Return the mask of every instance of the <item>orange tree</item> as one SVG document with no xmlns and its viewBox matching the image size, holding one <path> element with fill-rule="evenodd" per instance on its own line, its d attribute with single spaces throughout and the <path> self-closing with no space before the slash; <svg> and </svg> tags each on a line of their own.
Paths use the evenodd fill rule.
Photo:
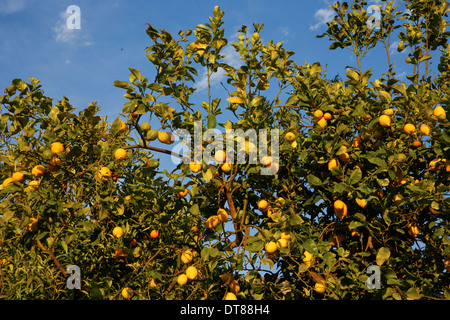
<svg viewBox="0 0 450 320">
<path fill-rule="evenodd" d="M 177 37 L 148 25 L 147 33 L 153 44 L 147 48 L 147 58 L 156 67 L 153 81 L 131 67 L 128 81 L 116 81 L 114 85 L 126 91 L 122 115 L 111 123 L 97 115 L 99 108 L 95 102 L 77 113 L 66 97 L 57 102 L 45 96 L 38 79 L 14 79 L 1 98 L 0 136 L 2 140 L 0 202 L 0 297 L 10 299 L 231 299 L 449 299 L 449 213 L 450 134 L 448 116 L 448 84 L 450 50 L 446 33 L 448 4 L 444 1 L 407 1 L 405 13 L 388 1 L 380 12 L 380 30 L 370 29 L 366 2 L 356 0 L 352 5 L 336 2 L 333 8 L 336 14 L 323 35 L 333 41 L 330 49 L 348 49 L 355 55 L 357 66 L 347 67 L 346 80 L 327 79 L 319 63 L 297 65 L 292 59 L 294 53 L 279 43 L 261 41 L 262 24 L 254 24 L 252 32 L 243 25 L 236 43 L 228 44 L 223 27 L 224 12 L 216 6 L 208 23 L 197 25 L 194 31 L 180 31 Z M 250 162 L 251 150 L 262 145 L 243 144 L 246 163 L 235 162 L 240 149 L 237 137 L 224 134 L 224 129 L 260 132 L 267 128 L 270 135 L 279 129 L 280 141 L 268 140 L 268 151 L 277 144 L 280 153 Z M 183 158 L 173 141 L 173 132 L 182 128 L 185 136 L 194 136 L 195 131 L 217 128 L 222 133 L 204 140 L 189 154 L 193 160 L 203 148 L 203 160 L 198 167 L 188 161 L 170 165 L 170 173 L 160 165 L 170 157 Z M 398 50 L 409 52 L 405 62 L 413 67 L 407 83 L 397 80 L 389 50 L 396 28 L 399 32 Z M 372 69 L 362 70 L 362 60 L 369 50 L 380 46 L 386 50 L 388 72 L 372 80 Z M 236 147 L 227 149 L 226 165 L 204 160 L 220 137 Z M 196 104 L 195 80 L 206 69 L 207 99 Z M 66 281 L 73 275 L 66 270 L 71 264 L 80 267 L 81 289 L 70 289 Z M 232 45 L 243 63 L 238 67 L 225 63 L 222 48 Z M 379 268 L 380 286 L 367 286 L 371 264 Z M 213 76 L 220 71 L 224 79 L 219 88 L 213 88 Z M 271 174 L 261 175 L 262 167 L 272 168 Z M 431 69 L 433 60 L 438 59 L 437 70 Z M 216 161 L 225 158 L 215 151 Z"/>
</svg>

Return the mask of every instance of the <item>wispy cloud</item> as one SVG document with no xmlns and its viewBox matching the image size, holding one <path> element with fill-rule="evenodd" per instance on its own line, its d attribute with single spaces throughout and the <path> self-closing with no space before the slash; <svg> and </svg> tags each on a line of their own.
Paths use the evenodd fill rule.
<svg viewBox="0 0 450 320">
<path fill-rule="evenodd" d="M 317 10 L 314 14 L 314 18 L 317 22 L 315 24 L 310 26 L 309 30 L 315 30 L 319 28 L 320 26 L 324 25 L 328 22 L 332 21 L 335 15 L 334 9 L 330 8 L 322 8 Z"/>
<path fill-rule="evenodd" d="M 26 6 L 32 2 L 33 1 L 27 0 L 3 0 L 1 1 L 0 2 L 0 14 L 12 14 L 21 11 L 25 8 L 28 7 Z"/>
<path fill-rule="evenodd" d="M 225 63 L 234 67 L 234 68 L 238 68 L 242 65 L 242 61 L 239 60 L 240 56 L 231 45 L 227 45 L 227 46 L 223 48 L 222 53 L 225 56 L 224 61 Z M 211 75 L 210 79 L 210 83 L 212 87 L 220 83 L 220 81 L 224 78 L 225 74 L 225 69 L 219 68 L 217 72 Z M 206 70 L 204 70 L 199 81 L 197 83 L 197 90 L 204 90 L 208 88 L 208 78 Z"/>
<path fill-rule="evenodd" d="M 72 29 L 67 27 L 67 21 L 71 14 L 64 11 L 60 15 L 58 20 L 52 29 L 53 29 L 55 40 L 58 42 L 82 46 L 89 46 L 93 44 L 93 42 L 88 40 L 86 33 L 83 29 L 83 26 L 79 29 Z"/>
</svg>

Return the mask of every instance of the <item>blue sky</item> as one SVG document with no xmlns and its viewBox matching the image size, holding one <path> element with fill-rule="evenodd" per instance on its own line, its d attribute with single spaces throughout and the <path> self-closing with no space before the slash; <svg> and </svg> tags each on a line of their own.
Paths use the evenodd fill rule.
<svg viewBox="0 0 450 320">
<path fill-rule="evenodd" d="M 154 75 L 152 66 L 145 56 L 144 48 L 152 44 L 145 32 L 147 22 L 159 29 L 165 29 L 174 34 L 181 30 L 194 29 L 197 24 L 207 22 L 215 5 L 219 5 L 225 12 L 225 23 L 226 37 L 232 41 L 241 25 L 247 25 L 251 31 L 252 23 L 264 23 L 265 27 L 262 34 L 263 43 L 272 40 L 276 43 L 282 41 L 287 48 L 295 52 L 294 60 L 299 64 L 318 62 L 327 66 L 329 77 L 339 74 L 345 78 L 345 66 L 357 64 L 351 54 L 343 50 L 328 51 L 330 43 L 326 38 L 315 38 L 326 30 L 325 22 L 332 19 L 331 0 L 307 1 L 282 0 L 276 3 L 265 0 L 195 0 L 191 1 L 173 0 L 164 1 L 142 0 L 127 1 L 123 0 L 99 1 L 75 0 L 0 0 L 0 85 L 3 89 L 15 78 L 27 79 L 31 77 L 40 79 L 46 95 L 59 100 L 65 95 L 78 110 L 85 107 L 96 99 L 101 108 L 101 116 L 107 115 L 110 121 L 117 117 L 126 101 L 123 90 L 113 86 L 114 80 L 127 80 L 129 75 L 128 66 L 138 69 L 151 80 Z M 71 5 L 78 5 L 81 11 L 81 30 L 71 30 L 66 27 L 67 14 L 66 9 Z M 382 65 L 382 70 L 386 70 L 385 59 L 373 55 L 364 61 L 364 68 Z M 396 61 L 403 60 L 407 55 L 397 53 L 393 56 Z"/>
</svg>

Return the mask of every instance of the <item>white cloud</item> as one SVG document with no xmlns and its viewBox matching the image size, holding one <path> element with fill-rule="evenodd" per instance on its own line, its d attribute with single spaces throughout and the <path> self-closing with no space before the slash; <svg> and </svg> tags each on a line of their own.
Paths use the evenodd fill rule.
<svg viewBox="0 0 450 320">
<path fill-rule="evenodd" d="M 30 2 L 31 1 L 23 0 L 2 0 L 0 3 L 0 13 L 10 14 L 18 12 L 24 9 Z"/>
<path fill-rule="evenodd" d="M 85 46 L 89 46 L 93 44 L 93 42 L 86 39 L 86 34 L 84 31 L 82 25 L 80 29 L 72 29 L 68 28 L 67 24 L 67 20 L 72 14 L 65 11 L 60 14 L 60 16 L 58 20 L 52 29 L 55 35 L 55 41 L 65 43 L 76 45 Z"/>
<path fill-rule="evenodd" d="M 316 24 L 310 26 L 310 30 L 314 30 L 318 29 L 321 25 L 326 25 L 327 22 L 331 22 L 336 14 L 332 8 L 321 8 L 316 11 L 314 15 L 315 21 L 316 19 Z"/>
<path fill-rule="evenodd" d="M 223 59 L 225 63 L 234 67 L 234 68 L 238 68 L 242 65 L 242 61 L 239 60 L 240 56 L 231 45 L 226 45 L 228 46 L 224 47 L 221 53 L 226 57 Z M 220 83 L 220 82 L 225 76 L 225 69 L 219 68 L 217 72 L 212 74 L 210 78 L 210 83 L 212 87 Z M 208 79 L 206 70 L 204 70 L 199 81 L 197 83 L 197 90 L 204 90 L 208 88 Z"/>
</svg>

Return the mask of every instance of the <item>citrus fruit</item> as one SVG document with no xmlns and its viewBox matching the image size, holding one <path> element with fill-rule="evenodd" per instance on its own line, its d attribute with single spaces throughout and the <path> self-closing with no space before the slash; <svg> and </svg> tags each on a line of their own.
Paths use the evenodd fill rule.
<svg viewBox="0 0 450 320">
<path fill-rule="evenodd" d="M 122 148 L 119 148 L 115 151 L 114 156 L 117 161 L 120 161 L 126 159 L 127 155 L 127 154 L 126 150 Z"/>
<path fill-rule="evenodd" d="M 231 292 L 229 292 L 225 295 L 224 300 L 237 300 L 237 298 L 235 294 Z"/>
<path fill-rule="evenodd" d="M 187 283 L 188 279 L 187 275 L 185 274 L 180 274 L 177 278 L 177 283 L 180 285 L 185 285 Z"/>
<path fill-rule="evenodd" d="M 267 211 L 269 205 L 267 201 L 263 199 L 262 199 L 258 201 L 257 205 L 259 210 L 261 210 L 263 212 Z"/>
<path fill-rule="evenodd" d="M 430 130 L 431 131 L 429 126 L 425 124 L 422 124 L 420 128 L 420 132 L 424 135 L 428 135 L 427 136 L 430 134 Z"/>
<path fill-rule="evenodd" d="M 190 263 L 193 259 L 193 254 L 190 250 L 186 250 L 182 253 L 181 257 L 181 261 L 186 264 Z"/>
<path fill-rule="evenodd" d="M 224 209 L 219 209 L 217 212 L 217 216 L 219 220 L 219 221 L 224 222 L 228 221 L 228 214 L 226 210 Z"/>
<path fill-rule="evenodd" d="M 11 176 L 13 177 L 11 177 L 14 182 L 21 182 L 24 178 L 24 174 L 21 172 L 16 172 Z"/>
<path fill-rule="evenodd" d="M 290 132 L 288 132 L 287 134 L 286 132 L 285 139 L 288 142 L 292 142 L 294 141 L 296 137 L 294 133 Z"/>
<path fill-rule="evenodd" d="M 51 151 L 53 155 L 58 154 L 56 153 L 64 152 L 65 149 L 64 148 L 63 144 L 59 142 L 55 142 L 51 144 Z"/>
<path fill-rule="evenodd" d="M 324 114 L 323 113 L 320 109 L 318 109 L 314 111 L 314 115 L 317 119 L 321 119 L 322 118 Z"/>
<path fill-rule="evenodd" d="M 226 156 L 226 152 L 222 150 L 218 150 L 215 154 L 214 156 L 215 160 L 219 163 L 225 163 Z"/>
<path fill-rule="evenodd" d="M 266 252 L 270 253 L 274 253 L 277 249 L 277 244 L 273 241 L 271 241 L 265 244 L 265 248 Z"/>
<path fill-rule="evenodd" d="M 105 167 L 101 167 L 98 171 L 97 175 L 99 179 L 101 179 L 103 181 L 107 181 L 109 177 L 111 177 L 112 174 L 109 168 Z"/>
<path fill-rule="evenodd" d="M 193 162 L 192 161 L 189 165 L 190 170 L 195 173 L 199 172 L 201 170 L 202 166 L 202 164 L 200 163 L 197 164 Z"/>
<path fill-rule="evenodd" d="M 125 289 L 124 287 L 121 293 L 122 297 L 126 299 L 131 299 L 133 295 L 133 290 L 130 288 L 129 287 L 125 287 Z"/>
<path fill-rule="evenodd" d="M 409 124 L 405 124 L 403 129 L 406 134 L 410 135 L 415 132 L 415 126 L 413 124 L 407 123 Z"/>
<path fill-rule="evenodd" d="M 112 233 L 113 235 L 113 236 L 117 238 L 121 238 L 123 236 L 124 232 L 122 228 L 123 227 L 117 226 L 113 229 Z"/>
<path fill-rule="evenodd" d="M 343 219 L 347 214 L 347 206 L 344 202 L 340 200 L 336 200 L 334 203 L 334 211 L 337 217 L 341 219 Z"/>
<path fill-rule="evenodd" d="M 45 167 L 41 165 L 37 165 L 33 167 L 31 172 L 33 176 L 37 178 L 42 176 L 43 174 L 44 176 L 45 171 Z"/>
<path fill-rule="evenodd" d="M 324 284 L 320 283 L 316 283 L 314 287 L 314 289 L 316 292 L 321 294 L 325 292 L 326 288 L 326 286 Z"/>
<path fill-rule="evenodd" d="M 391 125 L 391 120 L 389 116 L 385 115 L 381 115 L 379 118 L 379 123 L 381 126 L 388 127 Z"/>
<path fill-rule="evenodd" d="M 188 279 L 192 280 L 196 278 L 198 274 L 198 271 L 195 266 L 191 266 L 186 269 L 186 275 Z"/>
</svg>

